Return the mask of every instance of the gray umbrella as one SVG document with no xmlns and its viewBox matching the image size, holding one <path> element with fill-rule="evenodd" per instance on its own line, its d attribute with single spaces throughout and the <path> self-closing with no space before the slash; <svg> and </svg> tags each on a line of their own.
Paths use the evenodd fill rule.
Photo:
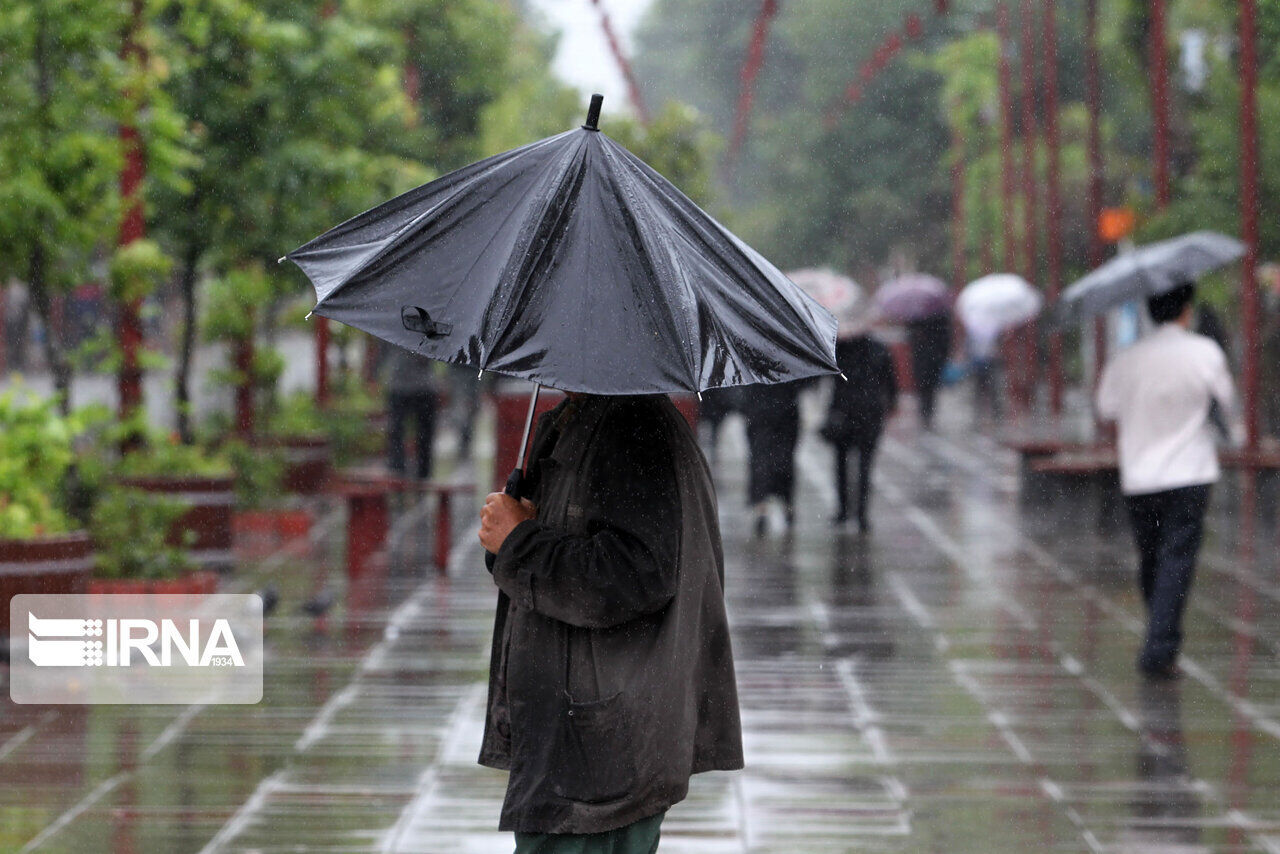
<svg viewBox="0 0 1280 854">
<path fill-rule="evenodd" d="M 1067 288 L 1054 308 L 1054 321 L 1061 326 L 1101 313 L 1131 300 L 1169 291 L 1182 281 L 1195 279 L 1207 272 L 1228 265 L 1244 255 L 1245 244 L 1229 236 L 1209 231 L 1200 231 L 1146 245 L 1119 255 L 1091 272 Z"/>
</svg>

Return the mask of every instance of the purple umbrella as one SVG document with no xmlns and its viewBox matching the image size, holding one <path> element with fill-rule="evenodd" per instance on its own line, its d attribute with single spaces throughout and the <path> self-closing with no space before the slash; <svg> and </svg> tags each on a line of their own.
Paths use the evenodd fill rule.
<svg viewBox="0 0 1280 854">
<path fill-rule="evenodd" d="M 911 273 L 900 276 L 885 283 L 876 291 L 874 299 L 881 314 L 889 320 L 903 323 L 951 313 L 951 300 L 949 290 L 944 282 L 933 276 L 921 273 Z"/>
</svg>

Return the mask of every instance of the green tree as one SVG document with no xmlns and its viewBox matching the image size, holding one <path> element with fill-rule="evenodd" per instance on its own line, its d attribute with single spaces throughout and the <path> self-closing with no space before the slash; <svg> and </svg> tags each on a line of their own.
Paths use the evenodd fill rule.
<svg viewBox="0 0 1280 854">
<path fill-rule="evenodd" d="M 407 152 L 403 137 L 412 115 L 397 70 L 398 34 L 367 24 L 337 5 L 314 2 L 264 3 L 241 0 L 185 0 L 169 4 L 161 19 L 171 36 L 173 73 L 165 89 L 187 121 L 186 144 L 196 163 L 187 171 L 188 186 L 157 198 L 156 221 L 176 254 L 183 313 L 175 376 L 178 428 L 185 438 L 191 437 L 189 375 L 198 326 L 198 286 L 203 273 L 219 276 L 248 264 L 267 265 L 285 251 L 378 200 L 422 180 L 428 174 Z M 296 287 L 296 281 L 282 271 L 271 273 L 279 289 Z"/>
</svg>

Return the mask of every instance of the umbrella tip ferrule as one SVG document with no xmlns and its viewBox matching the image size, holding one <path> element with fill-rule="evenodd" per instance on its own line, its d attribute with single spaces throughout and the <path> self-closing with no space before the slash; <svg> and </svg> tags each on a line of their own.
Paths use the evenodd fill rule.
<svg viewBox="0 0 1280 854">
<path fill-rule="evenodd" d="M 598 131 L 598 122 L 602 105 L 603 95 L 597 93 L 591 96 L 586 122 L 582 126 L 585 130 Z"/>
<path fill-rule="evenodd" d="M 701 402 L 703 398 L 702 399 L 702 395 L 701 391 L 697 391 L 699 392 L 696 392 L 699 402 Z"/>
<path fill-rule="evenodd" d="M 304 320 L 309 320 L 312 316 L 314 312 L 312 311 L 308 311 L 304 318 Z"/>
<path fill-rule="evenodd" d="M 280 256 L 277 260 L 277 264 L 280 264 L 284 262 L 287 258 L 287 256 Z"/>
<path fill-rule="evenodd" d="M 846 382 L 848 382 L 847 376 L 842 372 L 839 375 L 842 380 Z"/>
<path fill-rule="evenodd" d="M 478 380 L 482 379 L 484 371 L 483 369 L 482 369 L 478 371 L 476 380 L 477 379 Z"/>
</svg>

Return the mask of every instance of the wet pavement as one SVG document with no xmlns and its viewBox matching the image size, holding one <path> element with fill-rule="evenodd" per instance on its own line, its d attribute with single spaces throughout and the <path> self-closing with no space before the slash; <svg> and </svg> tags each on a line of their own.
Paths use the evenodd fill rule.
<svg viewBox="0 0 1280 854">
<path fill-rule="evenodd" d="M 1142 624 L 1127 530 L 1099 528 L 1096 510 L 1070 498 L 1032 504 L 1020 495 L 1017 457 L 956 420 L 934 435 L 918 435 L 908 418 L 893 427 L 881 453 L 871 535 L 832 532 L 829 450 L 808 435 L 800 446 L 800 520 L 795 535 L 754 539 L 743 508 L 742 430 L 730 423 L 716 462 L 747 761 L 743 773 L 701 775 L 663 825 L 663 852 L 1209 852 L 1280 852 L 1280 592 L 1275 527 L 1253 523 L 1257 489 L 1220 489 L 1187 623 L 1185 677 L 1178 683 L 1146 684 L 1132 670 Z M 506 775 L 476 766 L 494 594 L 467 519 L 446 580 L 429 568 L 433 536 L 426 507 L 408 504 L 396 519 L 387 560 L 348 582 L 342 569 L 342 509 L 323 505 L 311 539 L 241 559 L 231 590 L 277 586 L 282 604 L 268 619 L 267 695 L 258 707 L 0 707 L 0 852 L 510 852 L 510 836 L 493 833 Z M 339 603 L 319 620 L 299 611 L 300 602 L 331 590 Z"/>
</svg>

